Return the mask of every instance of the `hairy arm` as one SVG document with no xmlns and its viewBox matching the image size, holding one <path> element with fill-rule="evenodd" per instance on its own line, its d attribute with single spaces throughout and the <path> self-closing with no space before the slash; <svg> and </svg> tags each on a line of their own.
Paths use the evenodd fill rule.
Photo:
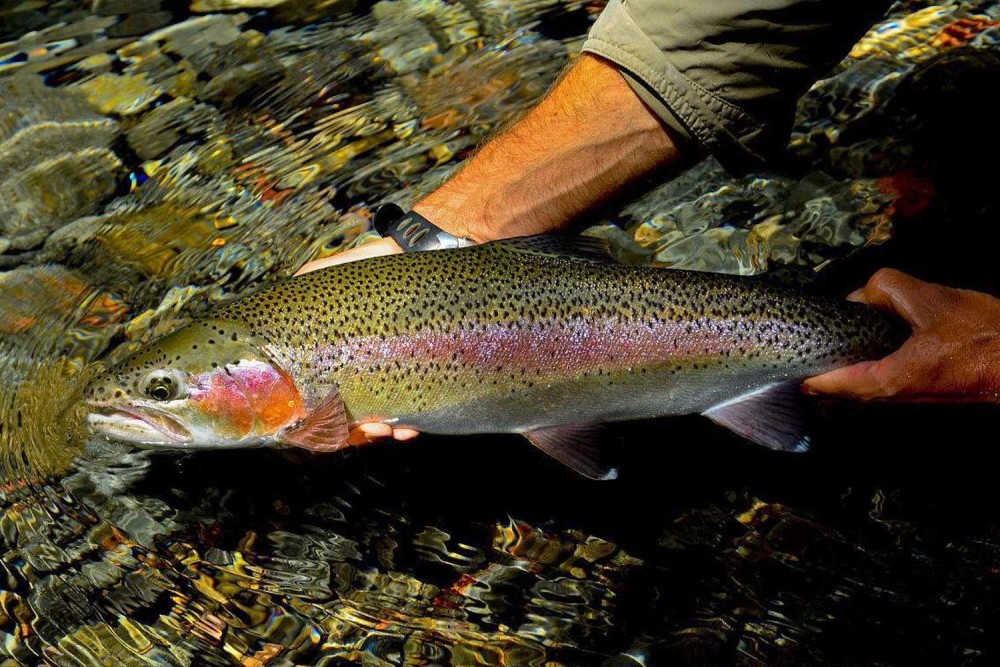
<svg viewBox="0 0 1000 667">
<path fill-rule="evenodd" d="M 413 207 L 420 213 L 460 234 L 480 241 L 545 232 L 566 227 L 582 213 L 626 191 L 631 185 L 660 168 L 679 161 L 681 153 L 668 131 L 628 86 L 616 67 L 593 55 L 584 54 L 533 111 L 483 147 L 454 178 Z"/>
<path fill-rule="evenodd" d="M 679 166 L 685 157 L 670 132 L 629 87 L 616 67 L 593 55 L 583 53 L 535 109 L 483 146 L 449 181 L 415 205 L 413 209 L 450 233 L 480 242 L 516 236 L 544 233 L 566 228 L 583 213 L 627 192 L 632 186 L 659 169 Z M 332 257 L 305 264 L 299 274 L 333 264 L 400 251 L 394 241 L 383 239 Z"/>
</svg>

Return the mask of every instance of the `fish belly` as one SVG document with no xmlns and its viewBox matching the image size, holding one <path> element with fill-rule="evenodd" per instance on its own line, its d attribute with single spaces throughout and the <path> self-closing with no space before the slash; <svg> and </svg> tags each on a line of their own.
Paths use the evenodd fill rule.
<svg viewBox="0 0 1000 667">
<path fill-rule="evenodd" d="M 740 372 L 714 371 L 708 369 L 639 373 L 629 377 L 569 379 L 563 382 L 502 393 L 487 393 L 462 403 L 399 416 L 398 422 L 427 433 L 453 434 L 523 432 L 541 427 L 565 424 L 607 423 L 705 412 L 712 407 L 772 384 L 791 379 L 788 369 L 762 368 Z"/>
</svg>

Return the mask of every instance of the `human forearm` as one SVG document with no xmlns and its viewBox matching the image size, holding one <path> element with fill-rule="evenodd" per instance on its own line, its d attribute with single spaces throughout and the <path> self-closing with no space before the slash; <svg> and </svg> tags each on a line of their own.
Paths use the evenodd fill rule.
<svg viewBox="0 0 1000 667">
<path fill-rule="evenodd" d="M 685 157 L 661 121 L 644 105 L 613 66 L 592 55 L 584 54 L 538 106 L 516 123 L 485 145 L 453 178 L 414 206 L 415 210 L 448 231 L 480 241 L 552 231 L 565 227 L 582 214 L 618 195 L 654 171 L 678 165 Z"/>
</svg>

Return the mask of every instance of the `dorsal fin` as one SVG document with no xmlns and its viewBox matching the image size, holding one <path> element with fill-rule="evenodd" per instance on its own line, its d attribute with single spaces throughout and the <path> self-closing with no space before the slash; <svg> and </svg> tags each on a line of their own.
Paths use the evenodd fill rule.
<svg viewBox="0 0 1000 667">
<path fill-rule="evenodd" d="M 611 253 L 606 240 L 596 237 L 579 235 L 575 236 L 551 234 L 553 235 L 538 235 L 517 237 L 490 242 L 486 245 L 524 254 L 556 258 L 608 263 L 616 263 Z"/>
</svg>

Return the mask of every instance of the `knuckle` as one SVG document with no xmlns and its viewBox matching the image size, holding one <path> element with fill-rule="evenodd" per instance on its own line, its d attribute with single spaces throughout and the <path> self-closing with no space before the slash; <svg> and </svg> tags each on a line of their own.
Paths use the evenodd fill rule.
<svg viewBox="0 0 1000 667">
<path fill-rule="evenodd" d="M 904 381 L 892 363 L 882 360 L 875 365 L 872 371 L 872 377 L 877 388 L 877 394 L 871 398 L 893 398 L 899 396 L 904 390 Z"/>
<path fill-rule="evenodd" d="M 881 292 L 887 292 L 899 285 L 903 278 L 904 274 L 897 270 L 889 268 L 882 268 L 875 273 L 868 282 L 868 288 Z"/>
</svg>

